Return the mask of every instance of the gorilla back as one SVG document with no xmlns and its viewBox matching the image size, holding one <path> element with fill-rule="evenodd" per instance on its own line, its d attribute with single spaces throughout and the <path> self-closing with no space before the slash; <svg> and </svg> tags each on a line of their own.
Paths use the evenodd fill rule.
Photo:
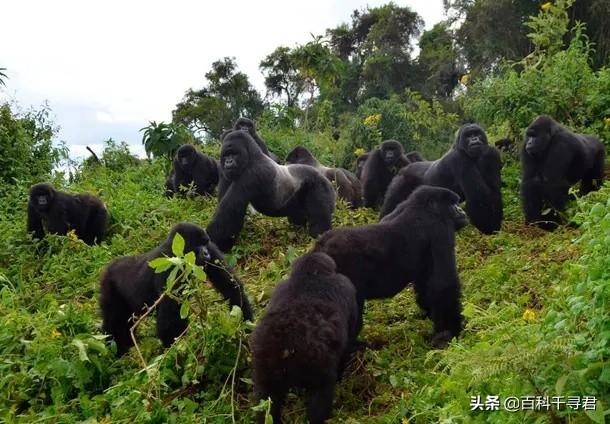
<svg viewBox="0 0 610 424">
<path fill-rule="evenodd" d="M 295 165 L 283 166 L 277 164 L 262 152 L 250 135 L 244 131 L 238 130 L 225 135 L 221 152 L 221 166 L 223 175 L 230 183 L 221 199 L 208 228 L 209 235 L 224 252 L 231 249 L 241 231 L 249 203 L 258 211 L 269 216 L 286 216 L 291 223 L 299 225 L 308 224 L 310 236 L 315 237 L 331 227 L 332 214 L 335 206 L 335 195 L 331 183 L 315 169 L 306 165 Z"/>
</svg>

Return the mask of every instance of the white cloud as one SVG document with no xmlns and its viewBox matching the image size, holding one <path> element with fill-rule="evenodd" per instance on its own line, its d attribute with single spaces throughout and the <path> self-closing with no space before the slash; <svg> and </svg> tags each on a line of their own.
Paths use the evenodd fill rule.
<svg viewBox="0 0 610 424">
<path fill-rule="evenodd" d="M 312 34 L 322 34 L 326 29 L 348 21 L 353 10 L 388 3 L 380 0 L 359 0 L 288 2 L 284 0 L 254 1 L 213 1 L 178 0 L 172 1 L 116 0 L 79 2 L 65 0 L 45 1 L 21 0 L 3 3 L 0 19 L 0 39 L 4 40 L 0 60 L 0 66 L 8 68 L 7 90 L 22 104 L 39 104 L 48 99 L 62 129 L 61 137 L 71 145 L 94 144 L 111 137 L 139 146 L 141 136 L 137 131 L 151 120 L 171 120 L 171 111 L 189 87 L 201 87 L 212 62 L 225 56 L 235 56 L 241 70 L 247 74 L 258 89 L 264 93 L 263 79 L 258 68 L 260 60 L 279 45 L 293 46 L 310 40 Z M 423 17 L 428 28 L 442 18 L 442 0 L 410 0 L 395 2 L 400 5 L 408 5 Z"/>
</svg>

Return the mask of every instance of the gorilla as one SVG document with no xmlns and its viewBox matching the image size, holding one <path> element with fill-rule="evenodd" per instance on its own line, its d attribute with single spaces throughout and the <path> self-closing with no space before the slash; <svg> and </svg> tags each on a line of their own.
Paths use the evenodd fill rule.
<svg viewBox="0 0 610 424">
<path fill-rule="evenodd" d="M 393 177 L 397 174 L 400 169 L 409 164 L 409 160 L 405 157 L 402 145 L 397 140 L 387 140 L 382 143 L 380 148 L 373 150 L 364 165 L 361 176 L 363 186 L 364 206 L 376 208 L 382 204 L 385 193 Z"/>
<path fill-rule="evenodd" d="M 419 152 L 415 151 L 412 151 L 405 154 L 405 155 L 410 163 L 417 162 L 425 161 L 425 160 L 421 154 Z"/>
<path fill-rule="evenodd" d="M 370 152 L 366 152 L 357 157 L 356 164 L 355 174 L 358 179 L 361 180 L 361 176 L 364 165 L 370 155 Z"/>
<path fill-rule="evenodd" d="M 335 183 L 337 187 L 338 196 L 348 202 L 352 208 L 359 208 L 362 204 L 362 190 L 360 181 L 354 174 L 347 170 L 342 168 L 330 168 L 322 165 L 305 147 L 297 146 L 286 156 L 286 164 L 302 164 L 311 166 L 319 170 L 331 183 Z"/>
<path fill-rule="evenodd" d="M 49 183 L 40 183 L 30 187 L 28 206 L 27 233 L 33 233 L 34 239 L 42 239 L 45 234 L 45 230 L 50 233 L 62 235 L 67 234 L 70 230 L 74 230 L 77 236 L 87 244 L 92 245 L 96 242 L 101 242 L 104 238 L 108 222 L 108 212 L 103 202 L 95 196 L 88 194 L 79 194 L 73 195 L 55 190 Z"/>
<path fill-rule="evenodd" d="M 195 186 L 195 192 L 200 195 L 212 195 L 219 180 L 218 164 L 215 160 L 200 152 L 192 145 L 185 144 L 178 149 L 173 162 L 173 166 L 169 177 L 166 182 L 166 195 L 169 197 L 178 192 L 181 192 L 180 186 L 188 187 L 193 182 Z"/>
<path fill-rule="evenodd" d="M 358 313 L 355 288 L 346 276 L 336 273 L 336 264 L 327 254 L 316 252 L 304 255 L 294 262 L 289 278 L 276 286 L 265 314 L 259 321 L 251 337 L 254 388 L 257 401 L 271 396 L 271 415 L 275 424 L 282 424 L 281 411 L 288 389 L 304 389 L 306 398 L 307 417 L 310 423 L 324 423 L 331 415 L 334 387 L 350 358 L 356 336 Z M 258 416 L 258 423 L 264 423 L 264 413 Z"/>
<path fill-rule="evenodd" d="M 184 222 L 175 225 L 165 240 L 157 247 L 139 256 L 129 256 L 116 259 L 108 265 L 101 278 L 101 287 L 100 302 L 103 321 L 103 331 L 112 336 L 116 343 L 118 355 L 123 355 L 133 344 L 130 334 L 131 318 L 143 311 L 143 307 L 153 305 L 164 292 L 166 281 L 170 271 L 156 273 L 149 265 L 149 261 L 162 256 L 173 256 L 171 247 L 175 235 L 180 234 L 185 240 L 185 253 L 194 252 L 196 256 L 196 264 L 203 267 L 208 279 L 214 287 L 229 303 L 241 307 L 245 320 L 253 320 L 253 315 L 250 304 L 241 284 L 227 267 L 222 254 L 209 238 L 204 229 L 194 224 Z M 167 295 L 157 306 L 157 334 L 165 347 L 169 347 L 179 335 L 183 333 L 187 326 L 187 321 L 180 317 L 180 304 Z"/>
<path fill-rule="evenodd" d="M 232 248 L 242 228 L 245 214 L 249 204 L 262 214 L 275 217 L 286 216 L 291 223 L 299 225 L 309 224 L 309 235 L 316 237 L 331 227 L 332 214 L 335 206 L 335 194 L 331 183 L 320 173 L 310 166 L 300 164 L 285 166 L 276 164 L 259 149 L 255 141 L 247 132 L 238 130 L 226 135 L 221 150 L 221 166 L 223 177 L 230 182 L 217 207 L 208 229 L 210 236 L 222 251 L 226 252 Z"/>
<path fill-rule="evenodd" d="M 314 251 L 327 253 L 337 263 L 337 271 L 347 276 L 356 287 L 359 310 L 358 331 L 362 326 L 362 316 L 365 299 L 378 299 L 392 297 L 401 291 L 410 283 L 414 284 L 417 303 L 434 324 L 434 333 L 431 342 L 433 346 L 444 346 L 451 338 L 459 336 L 462 326 L 460 297 L 461 287 L 456 267 L 455 248 L 455 232 L 467 224 L 466 214 L 458 206 L 459 196 L 448 189 L 430 186 L 421 186 L 414 191 L 409 198 L 398 205 L 394 211 L 375 224 L 333 230 L 326 233 L 317 241 Z"/>
<path fill-rule="evenodd" d="M 503 209 L 501 193 L 501 169 L 502 165 L 499 152 L 488 144 L 485 132 L 477 124 L 467 124 L 462 126 L 458 132 L 456 142 L 444 156 L 435 161 L 426 161 L 413 163 L 400 171 L 388 188 L 380 216 L 385 217 L 418 186 L 423 184 L 444 187 L 453 191 L 459 195 L 461 199 L 466 201 L 466 212 L 472 224 L 480 231 L 485 234 L 492 234 L 499 231 L 503 217 Z"/>
<path fill-rule="evenodd" d="M 561 220 L 558 212 L 563 211 L 568 201 L 568 188 L 580 181 L 580 194 L 583 195 L 599 188 L 603 184 L 606 151 L 603 143 L 597 137 L 574 133 L 562 126 L 549 116 L 543 115 L 534 120 L 527 129 L 525 142 L 521 152 L 522 177 L 521 188 L 521 196 L 526 223 L 533 223 L 546 230 L 554 230 Z M 542 210 L 549 207 L 554 210 L 544 216 Z"/>
<path fill-rule="evenodd" d="M 508 138 L 501 138 L 503 139 L 498 140 L 494 143 L 495 147 L 500 151 L 507 153 L 513 153 L 515 149 L 515 145 L 514 141 Z"/>
<path fill-rule="evenodd" d="M 271 157 L 274 162 L 279 163 L 279 159 L 272 151 L 271 153 L 265 143 L 256 131 L 255 125 L 253 121 L 245 117 L 241 117 L 234 123 L 233 130 L 240 130 L 247 131 L 250 135 L 255 141 L 265 155 Z M 226 137 L 226 132 L 222 134 Z M 221 140 L 225 138 L 222 136 Z"/>
</svg>

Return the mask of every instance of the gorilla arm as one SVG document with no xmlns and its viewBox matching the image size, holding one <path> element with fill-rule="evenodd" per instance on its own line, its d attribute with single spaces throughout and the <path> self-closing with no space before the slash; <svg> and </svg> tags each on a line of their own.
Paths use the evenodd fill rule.
<svg viewBox="0 0 610 424">
<path fill-rule="evenodd" d="M 220 201 L 211 222 L 208 226 L 207 231 L 210 237 L 215 243 L 221 251 L 225 252 L 231 249 L 240 233 L 244 223 L 245 216 L 249 202 L 249 197 L 240 184 L 232 183 Z"/>
<path fill-rule="evenodd" d="M 28 203 L 28 210 L 27 233 L 34 233 L 32 238 L 38 239 L 42 239 L 44 236 L 44 229 L 42 223 L 42 219 L 40 215 L 37 211 L 35 207 L 30 203 Z"/>
</svg>

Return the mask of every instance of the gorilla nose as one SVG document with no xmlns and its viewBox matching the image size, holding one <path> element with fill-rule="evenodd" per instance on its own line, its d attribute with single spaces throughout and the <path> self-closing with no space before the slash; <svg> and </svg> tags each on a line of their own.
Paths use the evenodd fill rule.
<svg viewBox="0 0 610 424">
<path fill-rule="evenodd" d="M 187 165 L 188 161 L 186 158 L 182 158 L 181 160 L 181 164 L 183 165 Z"/>
<path fill-rule="evenodd" d="M 235 166 L 235 161 L 231 158 L 227 158 L 224 163 L 225 167 L 230 168 Z"/>
</svg>

